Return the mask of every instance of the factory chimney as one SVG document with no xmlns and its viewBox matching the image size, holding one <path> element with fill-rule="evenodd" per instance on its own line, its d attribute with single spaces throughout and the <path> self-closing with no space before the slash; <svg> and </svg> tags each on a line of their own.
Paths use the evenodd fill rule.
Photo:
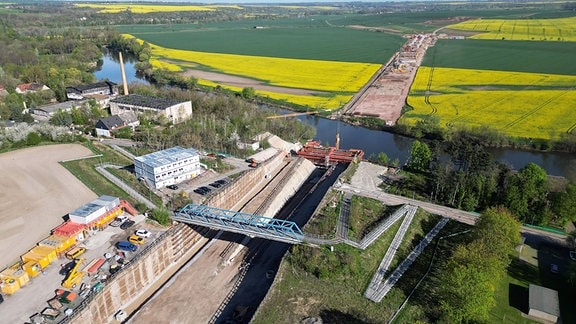
<svg viewBox="0 0 576 324">
<path fill-rule="evenodd" d="M 124 95 L 128 95 L 128 88 L 126 80 L 126 76 L 124 66 L 122 53 L 120 51 L 119 54 L 119 58 L 121 71 L 122 81 L 123 85 Z"/>
</svg>

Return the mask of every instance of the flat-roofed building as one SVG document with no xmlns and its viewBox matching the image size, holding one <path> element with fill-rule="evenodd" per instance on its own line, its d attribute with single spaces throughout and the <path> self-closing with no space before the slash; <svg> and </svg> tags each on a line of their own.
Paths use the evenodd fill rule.
<svg viewBox="0 0 576 324">
<path fill-rule="evenodd" d="M 104 195 L 84 205 L 69 213 L 69 217 L 72 222 L 85 225 L 91 223 L 95 221 L 99 218 L 105 215 L 107 211 L 111 210 L 116 207 L 120 204 L 120 198 Z"/>
<path fill-rule="evenodd" d="M 118 86 L 116 83 L 108 81 L 104 81 L 100 82 L 89 84 L 66 87 L 66 94 L 68 99 L 80 100 L 94 95 L 118 96 Z"/>
<path fill-rule="evenodd" d="M 149 184 L 157 189 L 164 187 L 168 185 L 176 184 L 195 177 L 202 173 L 202 168 L 200 164 L 200 156 L 196 150 L 191 148 L 187 149 L 179 147 L 173 147 L 168 149 L 137 157 L 134 160 L 135 172 L 138 179 L 145 179 Z"/>
<path fill-rule="evenodd" d="M 134 94 L 124 96 L 120 96 L 109 101 L 112 116 L 113 115 L 117 115 L 128 111 L 133 111 L 137 113 L 141 113 L 150 112 L 157 116 L 163 115 L 166 119 L 175 124 L 188 119 L 192 116 L 192 106 L 191 101 L 181 101 L 168 98 L 153 97 Z"/>
<path fill-rule="evenodd" d="M 529 284 L 529 311 L 528 315 L 550 323 L 557 323 L 560 316 L 559 301 L 558 292 L 555 290 L 533 284 Z"/>
</svg>

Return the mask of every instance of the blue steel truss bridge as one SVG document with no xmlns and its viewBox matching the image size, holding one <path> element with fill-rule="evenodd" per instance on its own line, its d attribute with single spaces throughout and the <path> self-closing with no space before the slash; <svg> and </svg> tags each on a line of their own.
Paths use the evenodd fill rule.
<svg viewBox="0 0 576 324">
<path fill-rule="evenodd" d="M 216 208 L 204 205 L 194 204 L 188 204 L 172 216 L 172 219 L 180 222 L 208 227 L 216 229 L 269 239 L 282 242 L 294 244 L 302 243 L 304 239 L 304 234 L 295 222 L 283 220 L 250 214 Z"/>
</svg>

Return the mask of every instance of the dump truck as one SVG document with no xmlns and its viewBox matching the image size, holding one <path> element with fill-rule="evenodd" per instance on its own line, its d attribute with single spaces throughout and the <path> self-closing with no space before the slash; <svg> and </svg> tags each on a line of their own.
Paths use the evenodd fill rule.
<svg viewBox="0 0 576 324">
<path fill-rule="evenodd" d="M 84 260 L 83 258 L 81 259 L 76 259 L 76 263 L 75 265 L 70 271 L 62 283 L 62 286 L 65 288 L 71 289 L 75 288 L 78 284 L 80 284 L 85 273 L 78 270 L 80 265 Z"/>
</svg>

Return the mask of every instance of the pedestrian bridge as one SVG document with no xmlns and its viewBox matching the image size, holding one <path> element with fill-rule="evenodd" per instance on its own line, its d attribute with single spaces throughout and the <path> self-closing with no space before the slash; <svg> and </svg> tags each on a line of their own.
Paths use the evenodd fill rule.
<svg viewBox="0 0 576 324">
<path fill-rule="evenodd" d="M 173 215 L 171 219 L 181 222 L 196 225 L 232 232 L 288 243 L 294 244 L 303 242 L 304 234 L 295 222 L 283 220 L 256 215 L 221 209 L 204 205 L 194 204 L 188 204 Z"/>
</svg>

